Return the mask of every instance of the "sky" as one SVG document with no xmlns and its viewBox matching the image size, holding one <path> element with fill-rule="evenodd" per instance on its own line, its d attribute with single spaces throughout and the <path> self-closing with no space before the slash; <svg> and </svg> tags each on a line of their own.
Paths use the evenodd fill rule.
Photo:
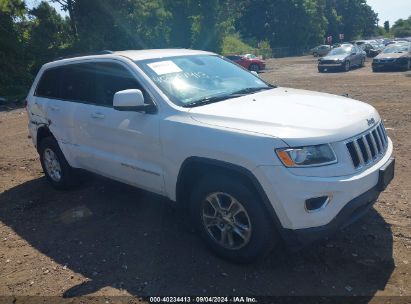
<svg viewBox="0 0 411 304">
<path fill-rule="evenodd" d="M 383 26 L 383 24 L 387 19 L 390 23 L 390 25 L 393 25 L 395 21 L 401 18 L 406 20 L 411 14 L 411 0 L 367 0 L 367 2 L 373 9 L 378 14 L 379 20 L 379 25 Z M 42 0 L 27 0 L 27 3 L 30 8 L 39 4 Z M 60 5 L 56 3 L 51 3 L 51 5 L 55 7 L 62 15 L 66 15 L 66 12 L 61 11 Z"/>
<path fill-rule="evenodd" d="M 411 0 L 367 0 L 368 5 L 370 5 L 377 14 L 378 12 L 379 24 L 382 26 L 385 21 L 388 20 L 392 26 L 395 22 L 395 21 L 401 18 L 406 20 L 411 14 Z"/>
</svg>

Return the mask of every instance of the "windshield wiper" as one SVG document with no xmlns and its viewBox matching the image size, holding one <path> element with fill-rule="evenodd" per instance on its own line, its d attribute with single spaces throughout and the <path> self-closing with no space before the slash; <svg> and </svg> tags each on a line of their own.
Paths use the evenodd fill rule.
<svg viewBox="0 0 411 304">
<path fill-rule="evenodd" d="M 194 107 L 212 103 L 228 99 L 232 98 L 232 96 L 230 95 L 225 95 L 223 96 L 207 97 L 203 99 L 191 102 L 191 103 L 184 104 L 183 107 Z"/>
<path fill-rule="evenodd" d="M 269 90 L 275 87 L 268 86 L 266 87 L 257 87 L 241 89 L 241 90 L 234 92 L 230 94 L 231 98 L 233 96 L 237 96 L 237 95 L 241 96 L 249 94 L 259 92 L 257 91 Z"/>
<path fill-rule="evenodd" d="M 263 87 L 258 87 L 241 89 L 241 90 L 233 92 L 227 95 L 210 97 L 206 97 L 206 98 L 188 103 L 182 106 L 185 107 L 194 107 L 212 103 L 225 100 L 232 98 L 235 98 L 243 96 L 260 91 L 267 90 L 271 89 L 276 87 L 269 85 L 271 86 Z"/>
</svg>

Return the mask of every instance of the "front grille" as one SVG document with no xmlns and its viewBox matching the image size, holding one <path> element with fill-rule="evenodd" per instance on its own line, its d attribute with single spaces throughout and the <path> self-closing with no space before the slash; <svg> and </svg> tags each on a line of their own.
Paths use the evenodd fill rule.
<svg viewBox="0 0 411 304">
<path fill-rule="evenodd" d="M 340 63 L 333 60 L 323 60 L 322 59 L 321 64 L 338 64 Z"/>
<path fill-rule="evenodd" d="M 373 163 L 382 157 L 385 153 L 387 149 L 388 145 L 388 138 L 385 129 L 384 125 L 382 122 L 374 128 L 370 130 L 365 133 L 358 136 L 346 142 L 346 146 L 351 157 L 353 164 L 356 169 Z"/>
<path fill-rule="evenodd" d="M 388 63 L 395 62 L 396 59 L 390 58 L 386 58 L 388 59 L 380 59 L 379 62 L 384 63 Z"/>
</svg>

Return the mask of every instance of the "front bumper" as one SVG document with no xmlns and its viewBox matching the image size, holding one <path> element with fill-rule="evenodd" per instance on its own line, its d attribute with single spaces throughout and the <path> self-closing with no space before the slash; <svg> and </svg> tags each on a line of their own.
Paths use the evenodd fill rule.
<svg viewBox="0 0 411 304">
<path fill-rule="evenodd" d="M 406 68 L 408 63 L 407 60 L 398 60 L 391 62 L 373 62 L 372 64 L 372 68 L 375 69 L 391 69 L 395 70 L 398 69 L 402 69 Z"/>
<path fill-rule="evenodd" d="M 344 65 L 344 63 L 342 62 L 340 63 L 320 63 L 318 64 L 318 68 L 330 70 L 335 69 L 342 69 Z"/>
<path fill-rule="evenodd" d="M 327 177 L 305 176 L 298 175 L 291 173 L 288 169 L 283 166 L 260 166 L 255 169 L 253 173 L 259 181 L 273 208 L 280 224 L 280 230 L 284 230 L 289 235 L 288 231 L 294 231 L 301 234 L 303 230 L 310 229 L 329 230 L 327 225 L 334 225 L 341 226 L 340 221 L 346 222 L 350 222 L 349 216 L 339 216 L 346 213 L 347 208 L 351 210 L 358 209 L 358 204 L 362 205 L 374 200 L 379 196 L 374 192 L 379 192 L 383 190 L 377 187 L 380 177 L 380 169 L 384 167 L 390 159 L 392 154 L 393 148 L 391 140 L 389 140 L 387 151 L 383 157 L 370 167 L 363 170 L 352 175 L 344 176 Z M 307 211 L 305 203 L 307 199 L 325 196 L 330 198 L 328 203 L 325 207 L 313 212 Z M 337 220 L 336 224 L 331 224 L 338 217 L 344 220 Z M 362 203 L 354 203 L 359 200 Z M 354 207 L 345 207 L 350 205 Z"/>
<path fill-rule="evenodd" d="M 381 178 L 376 186 L 356 197 L 347 203 L 331 222 L 323 226 L 310 228 L 293 230 L 289 229 L 283 229 L 281 232 L 284 240 L 290 249 L 298 249 L 306 245 L 333 235 L 338 231 L 352 224 L 360 218 L 371 208 L 378 198 L 380 194 L 391 181 L 394 173 L 395 159 L 390 159 L 386 165 L 392 165 L 392 175 L 385 183 Z"/>
</svg>

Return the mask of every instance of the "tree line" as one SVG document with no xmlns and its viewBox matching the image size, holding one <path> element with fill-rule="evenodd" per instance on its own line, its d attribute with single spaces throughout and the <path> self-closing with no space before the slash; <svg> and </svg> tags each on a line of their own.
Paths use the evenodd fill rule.
<svg viewBox="0 0 411 304">
<path fill-rule="evenodd" d="M 51 0 L 40 2 L 36 7 L 30 8 L 24 0 L 0 0 L 0 96 L 16 96 L 24 94 L 41 65 L 58 57 L 78 53 L 84 53 L 107 49 L 111 50 L 161 48 L 189 48 L 209 50 L 221 53 L 233 52 L 238 48 L 253 48 L 263 45 L 268 48 L 285 47 L 298 53 L 324 41 L 324 37 L 333 36 L 335 40 L 341 32 L 345 34 L 345 40 L 374 35 L 380 30 L 377 26 L 378 16 L 364 0 Z M 62 16 L 49 3 L 56 3 L 68 16 Z"/>
</svg>

